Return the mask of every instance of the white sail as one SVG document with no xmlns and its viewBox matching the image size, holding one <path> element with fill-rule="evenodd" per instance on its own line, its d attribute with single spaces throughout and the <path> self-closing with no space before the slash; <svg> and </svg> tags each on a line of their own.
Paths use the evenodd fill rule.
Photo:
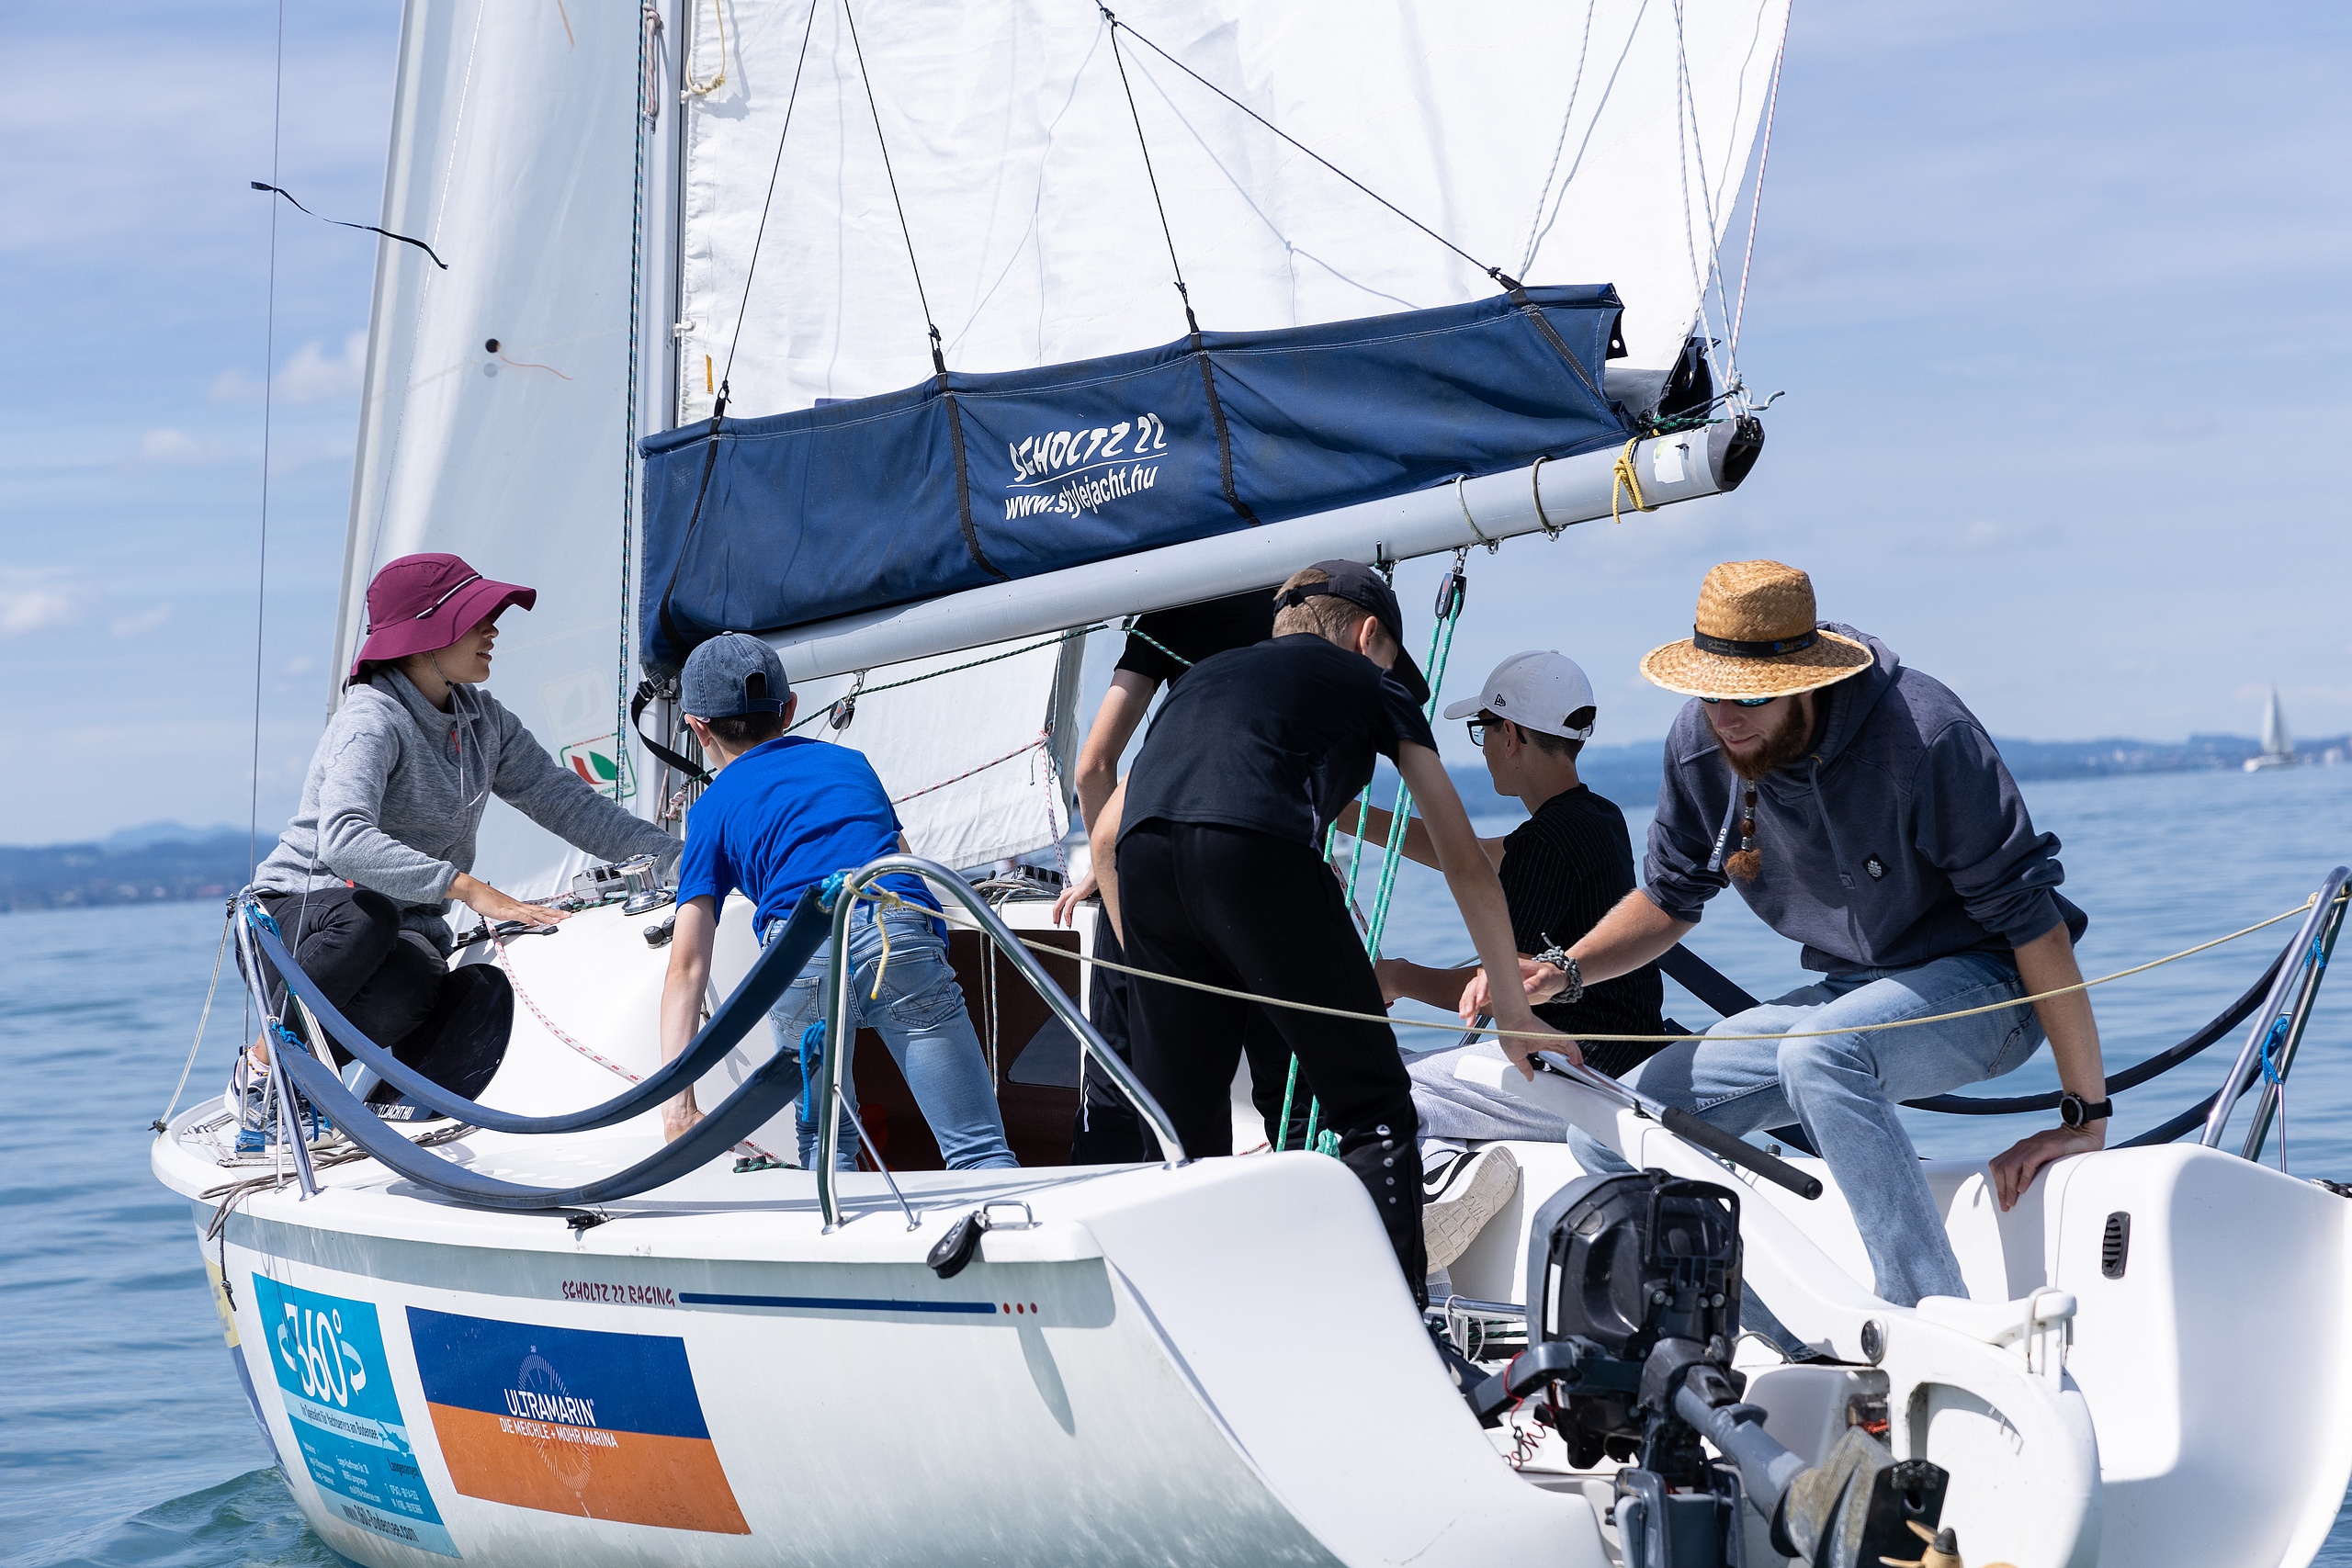
<svg viewBox="0 0 2352 1568">
<path fill-rule="evenodd" d="M 635 6 L 565 6 L 536 0 L 411 0 L 402 29 L 382 227 L 426 241 L 448 265 L 445 272 L 411 245 L 380 245 L 337 655 L 346 666 L 363 637 L 362 591 L 375 569 L 406 552 L 458 552 L 487 575 L 537 587 L 537 608 L 503 616 L 492 689 L 560 759 L 645 815 L 642 760 L 617 743 L 617 686 L 632 678 L 624 535 L 631 477 L 631 320 L 638 217 L 639 18 Z M 517 814 L 493 801 L 476 870 L 521 894 L 548 890 L 568 876 L 577 856 Z"/>
<path fill-rule="evenodd" d="M 1085 4 L 860 6 L 812 0 L 735 0 L 686 6 L 676 420 L 706 419 L 723 379 L 737 415 L 766 414 L 899 389 L 930 376 L 924 300 L 954 368 L 1002 371 L 1138 348 L 1181 335 L 1185 320 L 1171 281 L 1170 238 L 1204 327 L 1296 326 L 1491 295 L 1496 282 L 1138 42 L 1138 33 L 1486 263 L 1537 281 L 1615 282 L 1627 301 L 1625 367 L 1661 373 L 1705 308 L 1724 337 L 1738 286 L 1714 274 L 1773 78 L 1787 0 L 1723 0 L 1684 6 L 1596 0 L 1583 12 L 1510 1 L 1476 6 L 1307 5 L 1269 14 L 1212 0 L 1153 0 L 1120 10 L 1131 109 L 1102 17 Z M 1034 660 L 956 678 L 964 698 L 870 705 L 846 738 L 874 756 L 894 791 L 955 776 L 1023 745 L 1055 698 L 1056 665 Z M 957 865 L 1021 840 L 985 824 L 1035 823 L 1037 849 L 1069 803 L 1061 779 L 1001 762 L 903 807 L 920 852 Z M 970 626 L 876 647 L 890 660 L 960 648 L 982 658 L 1049 628 L 1026 618 L 1007 642 L 976 646 Z M 1012 736 L 986 709 L 1020 716 Z"/>
<path fill-rule="evenodd" d="M 1265 329 L 1458 302 L 1495 291 L 1481 265 L 1543 282 L 1614 282 L 1626 300 L 1624 367 L 1657 370 L 1669 364 L 1704 304 L 1719 338 L 1736 308 L 1738 280 L 1713 277 L 1772 82 L 1787 0 L 1593 0 L 1586 8 L 1509 1 L 1242 7 L 1236 0 L 1148 0 L 1119 9 L 1132 116 L 1102 17 L 1087 4 L 910 4 L 858 10 L 865 75 L 840 4 L 810 0 L 732 0 L 689 6 L 694 78 L 685 130 L 678 420 L 706 418 L 719 378 L 731 378 L 735 413 L 755 416 L 909 386 L 932 373 L 908 241 L 950 367 L 964 371 L 1006 370 L 1148 346 L 1183 332 L 1152 180 L 1204 327 Z M 1136 32 L 1477 259 L 1477 266 L 1412 227 L 1136 41 Z M 746 293 L 763 206 L 768 222 Z"/>
<path fill-rule="evenodd" d="M 2294 747 L 2284 720 L 2278 691 L 2274 685 L 2269 692 L 2264 716 L 2261 740 L 2263 754 L 2273 757 L 2291 757 L 2294 753 Z"/>
</svg>

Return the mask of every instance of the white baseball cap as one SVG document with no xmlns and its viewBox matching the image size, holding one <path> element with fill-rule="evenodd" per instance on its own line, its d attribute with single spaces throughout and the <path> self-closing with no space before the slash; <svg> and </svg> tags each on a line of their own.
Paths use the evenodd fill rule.
<svg viewBox="0 0 2352 1568">
<path fill-rule="evenodd" d="M 1497 666 L 1486 680 L 1480 696 L 1450 704 L 1442 716 L 1449 720 L 1466 718 L 1487 710 L 1524 728 L 1577 740 L 1589 739 L 1596 726 L 1571 727 L 1570 719 L 1578 710 L 1596 706 L 1592 686 L 1582 669 L 1573 660 L 1555 651 L 1534 650 L 1514 654 Z"/>
</svg>

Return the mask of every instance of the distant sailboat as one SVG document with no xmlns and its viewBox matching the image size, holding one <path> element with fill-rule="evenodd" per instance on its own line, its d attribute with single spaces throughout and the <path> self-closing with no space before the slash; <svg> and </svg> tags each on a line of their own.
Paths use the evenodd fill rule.
<svg viewBox="0 0 2352 1568">
<path fill-rule="evenodd" d="M 2249 773 L 2270 768 L 2292 765 L 2299 760 L 2283 717 L 2278 692 L 2274 684 L 2270 691 L 2265 709 L 2261 738 L 2262 750 L 2261 755 L 2246 760 L 2244 769 Z"/>
</svg>

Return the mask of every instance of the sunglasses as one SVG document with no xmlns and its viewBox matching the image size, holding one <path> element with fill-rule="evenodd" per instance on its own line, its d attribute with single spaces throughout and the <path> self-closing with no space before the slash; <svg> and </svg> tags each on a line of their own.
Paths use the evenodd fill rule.
<svg viewBox="0 0 2352 1568">
<path fill-rule="evenodd" d="M 1697 699 L 1705 705 L 1712 705 L 1727 701 L 1739 707 L 1753 708 L 1767 705 L 1779 698 L 1770 696 L 1727 699 L 1702 696 Z"/>
<path fill-rule="evenodd" d="M 1465 727 L 1470 740 L 1473 745 L 1482 750 L 1489 734 L 1499 730 L 1506 721 L 1489 716 L 1467 720 Z"/>
</svg>

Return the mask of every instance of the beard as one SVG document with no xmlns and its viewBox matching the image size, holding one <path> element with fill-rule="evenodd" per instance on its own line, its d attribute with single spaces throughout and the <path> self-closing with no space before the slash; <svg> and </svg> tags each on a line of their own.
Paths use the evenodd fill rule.
<svg viewBox="0 0 2352 1568">
<path fill-rule="evenodd" d="M 1736 774 L 1748 782 L 1759 780 L 1776 768 L 1799 760 L 1805 752 L 1811 737 L 1812 718 L 1808 705 L 1801 700 L 1792 702 L 1780 725 L 1765 736 L 1760 746 L 1744 757 L 1724 749 L 1726 759 Z"/>
<path fill-rule="evenodd" d="M 1723 751 L 1734 771 L 1747 788 L 1750 802 L 1755 783 L 1778 767 L 1798 761 L 1809 747 L 1814 717 L 1809 705 L 1801 699 L 1792 702 L 1781 723 L 1763 737 L 1761 743 L 1744 758 L 1735 754 L 1726 746 Z M 1744 847 L 1725 858 L 1724 868 L 1731 877 L 1742 883 L 1753 883 L 1761 872 L 1760 851 Z"/>
</svg>

